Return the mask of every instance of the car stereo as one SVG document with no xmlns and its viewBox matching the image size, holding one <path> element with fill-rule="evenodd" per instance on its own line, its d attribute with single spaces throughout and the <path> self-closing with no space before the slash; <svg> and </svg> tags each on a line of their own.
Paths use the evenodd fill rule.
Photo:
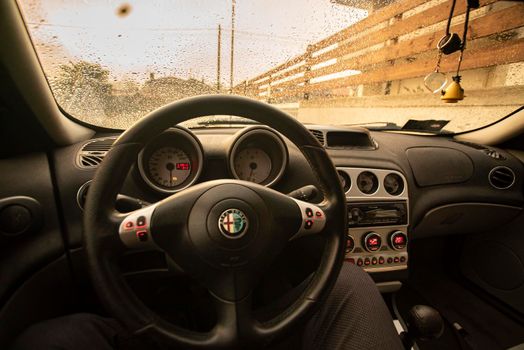
<svg viewBox="0 0 524 350">
<path fill-rule="evenodd" d="M 407 203 L 403 201 L 399 202 L 348 203 L 348 227 L 365 227 L 380 226 L 403 225 L 407 225 L 408 221 L 407 212 L 408 214 Z"/>
</svg>

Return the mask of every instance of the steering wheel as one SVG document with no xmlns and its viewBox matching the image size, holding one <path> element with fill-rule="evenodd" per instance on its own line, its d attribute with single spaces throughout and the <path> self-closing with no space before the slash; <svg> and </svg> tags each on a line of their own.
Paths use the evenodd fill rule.
<svg viewBox="0 0 524 350">
<path fill-rule="evenodd" d="M 87 197 L 84 215 L 84 245 L 87 255 L 88 267 L 94 287 L 103 305 L 133 334 L 144 334 L 163 344 L 180 348 L 233 348 L 263 345 L 281 336 L 308 319 L 330 291 L 337 277 L 343 261 L 346 241 L 346 219 L 345 197 L 334 166 L 325 150 L 303 125 L 285 113 L 267 104 L 242 97 L 226 95 L 213 95 L 185 99 L 155 110 L 132 126 L 118 138 L 97 171 Z M 149 206 L 127 214 L 118 213 L 114 207 L 116 196 L 138 154 L 148 141 L 173 125 L 198 117 L 211 115 L 234 115 L 249 118 L 273 128 L 293 142 L 305 156 L 317 178 L 324 201 L 316 205 L 298 200 L 266 187 L 240 180 L 218 180 L 200 183 Z M 186 272 L 208 289 L 213 298 L 217 317 L 215 326 L 206 333 L 187 330 L 165 321 L 140 301 L 118 271 L 116 259 L 129 249 L 152 249 L 162 250 Z M 251 310 L 252 292 L 263 273 L 291 239 L 314 234 L 323 235 L 325 243 L 319 266 L 301 295 L 285 310 L 269 321 L 262 322 L 255 319 Z"/>
</svg>

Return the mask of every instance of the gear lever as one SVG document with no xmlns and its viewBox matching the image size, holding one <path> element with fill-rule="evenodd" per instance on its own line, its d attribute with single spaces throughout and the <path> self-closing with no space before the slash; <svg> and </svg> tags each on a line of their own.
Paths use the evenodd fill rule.
<svg viewBox="0 0 524 350">
<path fill-rule="evenodd" d="M 425 305 L 415 305 L 410 310 L 405 320 L 408 328 L 408 332 L 401 332 L 401 338 L 405 348 L 410 349 L 416 340 L 425 340 L 438 339 L 442 334 L 444 330 L 444 323 L 442 317 L 436 309 Z"/>
</svg>

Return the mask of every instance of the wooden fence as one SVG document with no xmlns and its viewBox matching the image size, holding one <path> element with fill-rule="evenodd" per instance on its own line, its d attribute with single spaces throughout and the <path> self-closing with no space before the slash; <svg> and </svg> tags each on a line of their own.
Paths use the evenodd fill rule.
<svg viewBox="0 0 524 350">
<path fill-rule="evenodd" d="M 413 0 L 399 0 L 373 13 L 363 20 L 314 44 L 308 46 L 306 52 L 258 76 L 235 86 L 234 92 L 253 97 L 278 102 L 287 102 L 311 99 L 317 96 L 326 97 L 339 95 L 341 89 L 362 85 L 385 84 L 394 81 L 422 77 L 434 69 L 437 56 L 436 44 L 443 35 L 452 0 L 441 1 Z M 524 61 L 524 39 L 519 28 L 524 27 L 524 3 L 516 1 L 481 0 L 479 9 L 471 10 L 467 46 L 462 64 L 462 70 L 469 70 Z M 455 18 L 452 23 L 452 31 L 462 35 L 464 14 L 466 10 L 465 0 L 457 0 L 455 11 Z M 459 52 L 442 58 L 441 71 L 452 72 L 456 69 Z"/>
</svg>

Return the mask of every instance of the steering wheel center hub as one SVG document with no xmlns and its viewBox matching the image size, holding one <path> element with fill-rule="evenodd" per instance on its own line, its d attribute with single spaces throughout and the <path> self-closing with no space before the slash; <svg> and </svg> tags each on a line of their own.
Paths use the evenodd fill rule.
<svg viewBox="0 0 524 350">
<path fill-rule="evenodd" d="M 238 239 L 244 236 L 247 231 L 249 225 L 249 221 L 244 213 L 238 209 L 232 208 L 223 212 L 220 216 L 218 221 L 219 229 L 223 236 L 229 239 Z"/>
<path fill-rule="evenodd" d="M 192 244 L 203 259 L 216 266 L 229 267 L 244 265 L 261 253 L 260 249 L 264 246 L 265 237 L 263 233 L 269 231 L 270 226 L 268 221 L 270 214 L 265 203 L 257 193 L 247 187 L 236 184 L 223 184 L 211 188 L 201 195 L 194 204 L 189 215 L 187 230 Z"/>
</svg>

